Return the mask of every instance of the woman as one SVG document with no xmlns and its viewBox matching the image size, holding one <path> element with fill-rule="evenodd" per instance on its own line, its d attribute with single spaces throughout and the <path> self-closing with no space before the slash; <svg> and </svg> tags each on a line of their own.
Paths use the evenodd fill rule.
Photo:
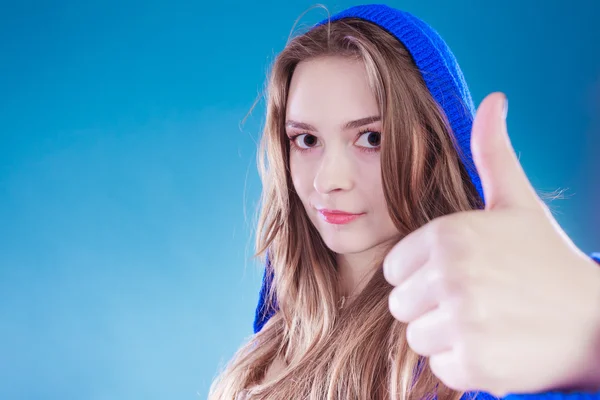
<svg viewBox="0 0 600 400">
<path fill-rule="evenodd" d="M 583 257 L 560 231 L 520 170 L 514 152 L 490 150 L 504 142 L 491 136 L 502 130 L 502 94 L 488 95 L 474 119 L 474 106 L 462 74 L 450 50 L 433 29 L 410 14 L 382 5 L 367 5 L 347 9 L 290 41 L 274 62 L 268 85 L 267 118 L 261 144 L 263 157 L 260 170 L 264 186 L 257 236 L 257 254 L 266 256 L 266 269 L 255 321 L 255 335 L 241 348 L 211 388 L 210 399 L 425 399 L 492 398 L 514 393 L 534 393 L 561 389 L 563 396 L 584 396 L 600 379 L 595 373 L 592 335 L 600 325 L 584 324 L 592 318 L 594 305 L 576 308 L 576 317 L 564 323 L 577 322 L 579 352 L 546 347 L 557 343 L 524 336 L 519 323 L 509 331 L 494 328 L 476 336 L 473 329 L 490 326 L 489 319 L 463 318 L 465 309 L 487 312 L 492 302 L 507 295 L 499 283 L 520 274 L 513 269 L 528 258 L 518 248 L 524 232 L 538 240 L 526 249 L 555 249 L 551 263 L 568 263 L 579 278 L 580 303 L 596 296 L 600 306 L 600 271 L 590 257 Z M 520 359 L 503 358 L 501 374 L 484 358 L 449 359 L 450 350 L 477 345 L 489 348 L 472 354 L 515 355 L 512 351 L 493 352 L 508 344 L 495 341 L 494 332 L 518 341 L 510 343 L 550 355 L 530 358 L 549 369 L 527 375 L 506 373 L 532 364 Z M 465 238 L 486 244 L 484 256 L 495 255 L 488 244 L 499 238 L 508 254 L 488 263 L 502 263 L 494 271 L 496 279 L 480 280 L 493 285 L 490 290 L 474 292 L 475 284 L 466 285 L 465 265 L 476 265 L 470 251 L 458 257 L 456 249 L 466 250 Z M 459 297 L 457 293 L 480 294 L 458 312 L 434 314 Z M 478 237 L 475 231 L 460 230 L 483 217 L 495 227 Z M 517 304 L 545 304 L 509 294 L 522 302 Z M 562 344 L 567 339 L 558 328 L 554 338 Z M 485 258 L 476 270 L 490 271 Z M 442 261 L 423 267 L 428 259 Z M 561 355 L 578 353 L 565 361 Z"/>
</svg>

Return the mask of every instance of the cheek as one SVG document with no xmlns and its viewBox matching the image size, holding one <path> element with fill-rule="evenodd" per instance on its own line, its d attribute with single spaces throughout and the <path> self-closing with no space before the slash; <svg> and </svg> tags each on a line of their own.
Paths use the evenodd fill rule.
<svg viewBox="0 0 600 400">
<path fill-rule="evenodd" d="M 303 202 L 308 197 L 313 186 L 313 181 L 312 170 L 309 165 L 305 162 L 300 162 L 293 153 L 290 157 L 290 173 L 293 185 L 296 192 L 300 198 Z"/>
<path fill-rule="evenodd" d="M 375 216 L 378 221 L 382 221 L 382 219 L 387 219 L 387 204 L 385 199 L 381 175 L 379 169 L 373 169 L 369 174 L 368 179 L 363 179 L 363 186 L 361 191 L 368 198 L 369 208 L 373 211 Z"/>
<path fill-rule="evenodd" d="M 368 187 L 370 204 L 374 214 L 374 218 L 380 238 L 385 238 L 390 237 L 399 233 L 388 212 L 388 207 L 385 199 L 382 180 L 381 176 L 377 174 L 377 178 L 371 180 Z"/>
<path fill-rule="evenodd" d="M 377 178 L 372 180 L 371 189 L 370 187 L 371 192 L 375 198 L 375 202 L 379 205 L 385 204 L 385 200 L 382 181 L 380 176 L 377 176 Z"/>
<path fill-rule="evenodd" d="M 361 169 L 361 175 L 360 179 L 362 183 L 362 192 L 368 194 L 370 203 L 378 205 L 385 202 L 383 191 L 383 187 L 379 162 L 363 165 Z"/>
</svg>

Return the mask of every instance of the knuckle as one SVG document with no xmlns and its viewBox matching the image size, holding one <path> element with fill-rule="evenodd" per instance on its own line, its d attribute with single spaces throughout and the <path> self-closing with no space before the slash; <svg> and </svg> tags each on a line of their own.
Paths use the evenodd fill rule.
<svg viewBox="0 0 600 400">
<path fill-rule="evenodd" d="M 460 360 L 461 370 L 461 374 L 464 379 L 471 382 L 476 381 L 477 376 L 479 371 L 477 358 L 473 351 L 472 346 L 469 346 L 464 344 L 457 346 L 458 359 Z"/>
<path fill-rule="evenodd" d="M 442 263 L 436 268 L 431 268 L 429 275 L 429 280 L 432 288 L 438 295 L 440 299 L 448 298 L 457 295 L 459 291 L 459 288 L 453 275 L 452 269 L 445 266 L 446 263 Z"/>
<path fill-rule="evenodd" d="M 446 216 L 447 217 L 441 217 L 434 220 L 430 223 L 431 225 L 429 230 L 431 243 L 435 245 L 439 245 L 444 244 L 446 239 L 452 236 L 455 230 L 455 226 L 451 223 L 450 219 Z"/>
<path fill-rule="evenodd" d="M 464 219 L 459 222 L 448 216 L 433 220 L 429 238 L 433 251 L 431 255 L 439 260 L 454 260 L 456 261 L 464 259 L 469 253 L 470 244 L 473 240 L 473 230 L 469 223 Z"/>
<path fill-rule="evenodd" d="M 470 339 L 472 340 L 461 342 L 456 348 L 461 367 L 461 375 L 467 382 L 481 384 L 487 381 L 487 378 L 491 372 L 490 370 L 490 366 L 483 362 L 478 346 L 477 346 L 474 338 Z"/>
<path fill-rule="evenodd" d="M 457 321 L 459 320 L 462 328 L 467 332 L 475 332 L 483 326 L 485 325 L 485 318 L 484 305 L 473 297 L 467 290 L 462 290 L 456 302 Z"/>
<path fill-rule="evenodd" d="M 451 329 L 455 332 L 458 342 L 470 347 L 477 345 L 476 337 L 478 333 L 484 331 L 488 322 L 487 319 L 483 304 L 468 300 L 468 297 L 463 290 L 462 293 L 455 293 L 444 301 L 444 306 L 448 313 L 452 325 Z"/>
</svg>

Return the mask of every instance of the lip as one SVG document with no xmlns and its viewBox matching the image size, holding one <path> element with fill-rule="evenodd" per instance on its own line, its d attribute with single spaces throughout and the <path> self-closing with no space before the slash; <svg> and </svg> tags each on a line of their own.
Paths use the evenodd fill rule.
<svg viewBox="0 0 600 400">
<path fill-rule="evenodd" d="M 326 222 L 334 224 L 345 224 L 353 221 L 365 213 L 350 213 L 339 210 L 319 209 L 319 213 Z"/>
</svg>

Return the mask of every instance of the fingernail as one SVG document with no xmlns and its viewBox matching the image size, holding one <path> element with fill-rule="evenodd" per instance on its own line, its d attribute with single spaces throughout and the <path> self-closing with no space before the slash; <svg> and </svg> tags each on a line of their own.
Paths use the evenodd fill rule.
<svg viewBox="0 0 600 400">
<path fill-rule="evenodd" d="M 397 297 L 397 293 L 393 289 L 389 296 L 388 303 L 389 308 L 391 313 L 395 316 L 399 316 L 399 313 L 401 309 L 401 305 Z"/>
<path fill-rule="evenodd" d="M 507 118 L 508 108 L 508 100 L 506 95 L 504 95 L 503 113 L 503 118 L 505 119 Z"/>
<path fill-rule="evenodd" d="M 390 274 L 387 258 L 383 260 L 383 271 L 385 279 L 389 282 L 390 278 Z"/>
</svg>

